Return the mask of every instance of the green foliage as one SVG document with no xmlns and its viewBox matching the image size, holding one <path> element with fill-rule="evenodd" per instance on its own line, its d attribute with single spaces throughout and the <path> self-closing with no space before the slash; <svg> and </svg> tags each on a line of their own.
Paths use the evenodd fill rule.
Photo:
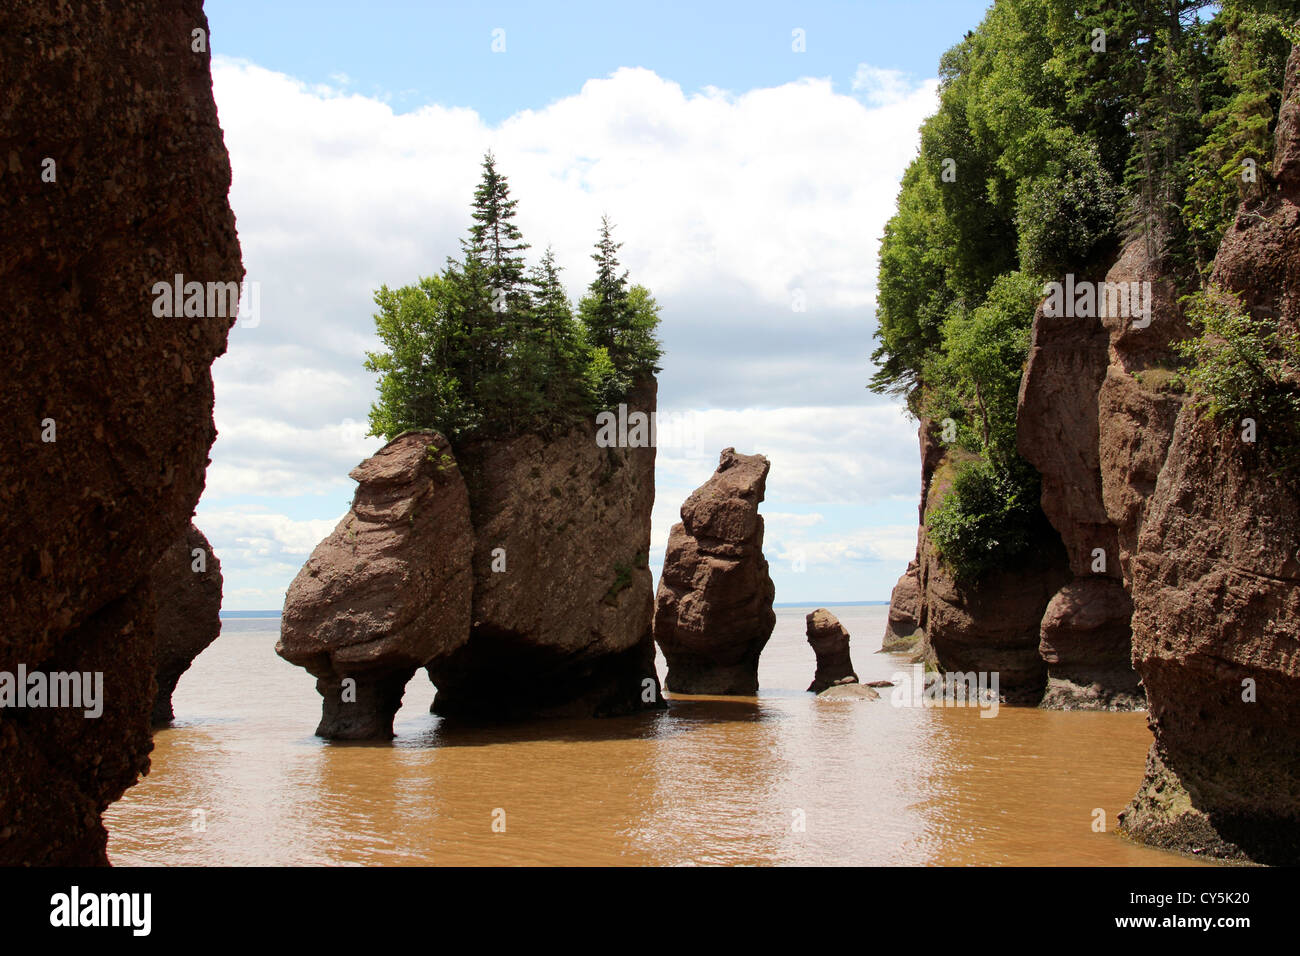
<svg viewBox="0 0 1300 956">
<path fill-rule="evenodd" d="M 605 408 L 614 406 L 630 387 L 630 379 L 618 370 L 605 347 L 599 346 L 590 350 L 590 362 L 586 371 L 586 384 L 598 407 Z"/>
<path fill-rule="evenodd" d="M 448 260 L 442 272 L 398 289 L 382 287 L 375 293 L 375 323 L 382 350 L 367 353 L 365 368 L 378 374 L 378 396 L 370 411 L 371 433 L 390 439 L 408 429 L 436 428 L 454 443 L 466 438 L 555 431 L 624 399 L 636 380 L 659 371 L 658 305 L 645 287 L 627 285 L 627 273 L 620 270 L 607 219 L 597 246 L 598 274 L 576 317 L 560 279 L 560 270 L 549 248 L 534 269 L 526 271 L 521 253 L 529 248 L 514 222 L 516 200 L 511 199 L 507 182 L 488 153 L 473 204 L 473 223 L 462 245 L 462 261 Z"/>
<path fill-rule="evenodd" d="M 1040 275 L 1062 275 L 1074 267 L 1088 263 L 1097 249 L 1106 247 L 1115 235 L 1121 207 L 1121 191 L 1104 168 L 1095 143 L 1068 142 L 1052 152 L 1053 157 L 1043 172 L 1022 182 L 1017 194 L 1016 217 L 1021 268 Z M 1052 132 L 1069 140 L 1075 139 L 1067 129 Z"/>
<path fill-rule="evenodd" d="M 1290 471 L 1300 467 L 1300 334 L 1280 330 L 1275 318 L 1251 315 L 1234 294 L 1215 286 L 1184 299 L 1186 313 L 1199 335 L 1175 346 L 1189 365 L 1184 375 L 1194 399 L 1213 418 L 1232 428 L 1239 428 L 1244 418 L 1255 420 L 1261 444 L 1269 443 L 1281 470 Z"/>
<path fill-rule="evenodd" d="M 936 516 L 947 555 L 970 571 L 987 545 L 1004 561 L 1029 540 L 1015 531 L 1038 506 L 1015 448 L 1016 400 L 1029 343 L 1028 330 L 1045 280 L 1095 272 L 1122 242 L 1144 236 L 1166 273 L 1184 285 L 1196 284 L 1241 199 L 1266 185 L 1284 70 L 1300 0 L 1227 0 L 1217 5 L 1191 0 L 993 0 L 983 22 L 941 58 L 939 110 L 922 126 L 920 153 L 904 175 L 895 214 L 886 227 L 880 252 L 872 390 L 906 396 L 910 411 L 936 422 L 950 417 L 957 425 L 957 443 L 984 461 L 955 487 Z M 1240 174 L 1244 159 L 1256 160 L 1259 185 L 1244 184 Z M 1153 387 L 1179 388 L 1178 376 L 1153 374 Z"/>
<path fill-rule="evenodd" d="M 1216 58 L 1216 87 L 1206 96 L 1209 107 L 1202 121 L 1206 134 L 1203 142 L 1190 154 L 1190 177 L 1183 212 L 1198 270 L 1207 273 L 1219 241 L 1243 199 L 1262 194 L 1270 169 L 1272 127 L 1280 105 L 1282 75 L 1291 46 L 1300 36 L 1291 26 L 1300 10 L 1300 2 L 1255 3 L 1227 2 L 1212 26 Z"/>
<path fill-rule="evenodd" d="M 898 211 L 887 225 L 881 247 L 877 300 L 877 337 L 880 343 L 871 357 L 878 367 L 869 387 L 880 393 L 907 394 L 917 388 L 926 356 L 939 347 L 942 325 L 956 297 L 946 282 L 953 234 L 943 213 L 938 184 L 918 160 L 914 161 L 904 175 Z"/>
<path fill-rule="evenodd" d="M 969 584 L 990 570 L 1010 568 L 1030 548 L 1043 519 L 1039 507 L 1040 487 L 1037 472 L 1020 459 L 1007 462 L 969 461 L 959 467 L 951 490 L 927 518 L 928 534 L 940 556 L 960 583 Z"/>
<path fill-rule="evenodd" d="M 620 373 L 630 377 L 658 371 L 662 352 L 656 335 L 659 307 L 647 289 L 641 286 L 628 286 L 626 271 L 621 271 L 616 252 L 622 244 L 613 242 L 609 220 L 602 217 L 601 236 L 592 258 L 597 262 L 597 274 L 579 305 L 579 315 L 586 329 L 588 341 L 592 347 L 605 349 L 611 362 Z"/>
<path fill-rule="evenodd" d="M 631 584 L 635 569 L 643 569 L 648 567 L 648 554 L 644 552 L 637 552 L 633 559 L 631 564 L 616 563 L 614 568 L 615 578 L 603 598 L 604 602 L 610 604 L 616 604 L 618 595 Z"/>
<path fill-rule="evenodd" d="M 973 311 L 958 310 L 943 326 L 942 348 L 934 354 L 926 371 L 928 417 L 935 421 L 950 417 L 961 423 L 959 443 L 976 454 L 1004 461 L 1016 456 L 1016 412 L 1019 387 L 1028 348 L 1032 319 L 1044 285 L 1039 278 L 1013 271 L 997 279 L 984 302 Z"/>
</svg>

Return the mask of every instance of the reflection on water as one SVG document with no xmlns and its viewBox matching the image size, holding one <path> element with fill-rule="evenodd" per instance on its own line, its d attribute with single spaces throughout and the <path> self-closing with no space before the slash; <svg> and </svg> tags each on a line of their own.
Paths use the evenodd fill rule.
<svg viewBox="0 0 1300 956">
<path fill-rule="evenodd" d="M 1128 844 L 1112 832 L 1093 832 L 1094 810 L 1104 811 L 1108 829 L 1139 783 L 1150 738 L 1142 714 L 1070 714 L 1002 707 L 994 719 L 980 719 L 978 709 L 919 709 L 890 706 L 887 687 L 880 702 L 821 701 L 804 692 L 815 666 L 803 634 L 805 609 L 778 609 L 777 629 L 762 661 L 759 699 L 679 698 L 667 712 L 598 721 L 550 721 L 486 728 L 452 724 L 427 713 L 434 691 L 422 672 L 409 685 L 391 745 L 328 744 L 312 736 L 320 711 L 313 679 L 273 654 L 278 621 L 226 620 L 222 635 L 183 677 L 175 695 L 176 726 L 156 733 L 152 772 L 105 815 L 115 864 L 667 864 L 1188 864 L 1186 859 Z M 906 666 L 902 657 L 872 653 L 883 630 L 885 607 L 835 608 L 855 639 L 854 661 L 862 680 L 887 679 Z"/>
</svg>

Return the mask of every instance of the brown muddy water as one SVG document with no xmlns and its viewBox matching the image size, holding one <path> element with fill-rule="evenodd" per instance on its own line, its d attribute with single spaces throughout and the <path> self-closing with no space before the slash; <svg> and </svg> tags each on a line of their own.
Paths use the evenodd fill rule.
<svg viewBox="0 0 1300 956">
<path fill-rule="evenodd" d="M 1187 865 L 1187 858 L 1131 845 L 1114 832 L 1114 820 L 1139 784 L 1150 739 L 1143 714 L 1058 713 L 1003 706 L 994 718 L 981 718 L 979 709 L 892 707 L 887 687 L 878 701 L 825 701 L 805 692 L 815 661 L 804 635 L 804 609 L 784 609 L 762 660 L 758 699 L 679 698 L 668 712 L 608 720 L 552 721 L 489 729 L 452 726 L 427 712 L 435 691 L 422 671 L 409 684 L 392 745 L 331 745 L 312 736 L 321 709 L 312 677 L 275 656 L 278 620 L 227 620 L 221 636 L 182 678 L 174 697 L 177 724 L 156 734 L 151 773 L 106 813 L 110 857 L 116 865 L 404 865 L 835 864 Z M 853 661 L 862 680 L 886 679 L 908 668 L 904 657 L 873 653 L 883 632 L 886 607 L 833 608 L 854 637 Z M 1104 812 L 1108 832 L 1093 832 L 1097 808 Z"/>
</svg>

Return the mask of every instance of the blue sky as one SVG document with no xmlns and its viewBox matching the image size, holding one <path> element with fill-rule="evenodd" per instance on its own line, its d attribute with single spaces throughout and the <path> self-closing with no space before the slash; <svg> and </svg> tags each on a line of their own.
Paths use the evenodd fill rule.
<svg viewBox="0 0 1300 956">
<path fill-rule="evenodd" d="M 587 79 L 605 76 L 622 67 L 645 67 L 691 91 L 713 86 L 737 92 L 780 84 L 803 76 L 831 76 L 846 88 L 860 62 L 921 77 L 933 75 L 940 55 L 982 19 L 988 0 L 884 0 L 880 2 L 658 2 L 633 5 L 604 2 L 459 3 L 268 0 L 209 0 L 206 6 L 216 49 L 316 84 L 345 74 L 359 92 L 390 97 L 395 111 L 408 111 L 429 103 L 473 107 L 487 122 L 496 123 L 521 110 L 538 108 L 577 91 Z M 806 50 L 796 58 L 790 55 L 793 29 L 804 30 Z M 492 53 L 492 30 L 505 30 L 505 55 Z"/>
<path fill-rule="evenodd" d="M 249 279 L 261 286 L 258 321 L 238 324 L 214 370 L 218 437 L 197 519 L 223 563 L 227 610 L 278 608 L 290 579 L 351 502 L 350 468 L 380 445 L 364 431 L 375 382 L 360 364 L 374 347 L 371 293 L 379 284 L 402 285 L 434 270 L 457 249 L 483 150 L 493 149 L 519 203 L 519 221 L 536 254 L 553 244 L 572 296 L 582 294 L 600 215 L 611 214 L 633 279 L 650 286 L 662 308 L 661 438 L 675 420 L 677 444 L 660 447 L 651 564 L 656 571 L 680 502 L 712 473 L 722 447 L 769 455 L 766 550 L 780 602 L 885 600 L 914 547 L 919 466 L 914 427 L 896 404 L 868 393 L 877 244 L 923 119 L 933 108 L 938 57 L 980 20 L 984 2 L 890 2 L 847 4 L 662 4 L 645 13 L 590 4 L 343 4 L 209 0 L 215 91 L 234 176 L 231 194 Z M 804 30 L 805 52 L 792 49 L 795 29 Z M 504 52 L 492 52 L 496 29 L 504 30 Z"/>
</svg>

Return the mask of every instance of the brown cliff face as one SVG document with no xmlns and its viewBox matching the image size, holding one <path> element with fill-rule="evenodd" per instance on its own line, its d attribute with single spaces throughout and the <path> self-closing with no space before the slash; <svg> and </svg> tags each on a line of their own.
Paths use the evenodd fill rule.
<svg viewBox="0 0 1300 956">
<path fill-rule="evenodd" d="M 914 648 L 917 658 L 942 671 L 999 673 L 1000 692 L 1012 703 L 1037 703 L 1042 697 L 1047 679 L 1047 667 L 1039 652 L 1039 626 L 1049 601 L 1069 577 L 1067 558 L 1050 526 L 1042 529 L 1032 559 L 1002 570 L 987 573 L 975 582 L 960 584 L 939 557 L 929 538 L 925 521 L 950 490 L 957 466 L 970 455 L 959 449 L 945 449 L 936 430 L 923 421 L 920 432 L 922 457 L 922 523 L 919 530 L 914 583 L 912 565 L 895 586 L 884 650 Z M 920 638 L 919 644 L 890 643 L 890 634 L 911 627 Z"/>
<path fill-rule="evenodd" d="M 926 593 L 926 638 L 940 671 L 999 673 L 1000 691 L 1009 703 L 1035 704 L 1043 697 L 1048 671 L 1039 651 L 1041 621 L 1048 603 L 1067 578 L 1064 554 L 1055 542 L 1045 542 L 1035 556 L 1042 560 L 1016 567 L 987 573 L 970 586 L 957 583 L 945 565 L 931 551 Z"/>
<path fill-rule="evenodd" d="M 1019 453 L 1039 471 L 1042 486 L 1041 507 L 1065 545 L 1071 573 L 1076 577 L 1106 576 L 1118 579 L 1116 563 L 1117 535 L 1102 504 L 1097 397 L 1107 370 L 1109 336 L 1098 317 L 1047 316 L 1040 305 L 1033 322 L 1031 345 L 1020 389 L 1017 413 L 1017 440 Z M 1100 548 L 1109 558 L 1104 572 L 1094 571 L 1094 552 Z"/>
<path fill-rule="evenodd" d="M 834 685 L 858 683 L 858 677 L 853 668 L 850 651 L 850 635 L 834 615 L 826 609 L 820 608 L 806 615 L 806 630 L 808 642 L 814 651 L 817 663 L 814 678 L 808 690 L 818 694 Z"/>
<path fill-rule="evenodd" d="M 107 838 L 99 816 L 148 766 L 154 687 L 152 662 L 155 607 L 148 572 L 184 530 L 203 487 L 208 450 L 213 439 L 211 362 L 224 351 L 231 317 L 160 317 L 154 313 L 153 285 L 183 274 L 188 282 L 239 282 L 243 273 L 228 194 L 231 175 L 213 100 L 208 53 L 193 51 L 191 30 L 208 28 L 199 0 L 158 4 L 125 0 L 75 5 L 7 4 L 0 6 L 0 238 L 0 285 L 5 291 L 7 334 L 0 356 L 0 417 L 10 426 L 0 433 L 0 519 L 8 538 L 0 554 L 0 670 L 102 672 L 103 715 L 87 719 L 77 708 L 4 710 L 0 728 L 0 864 L 105 864 Z"/>
<path fill-rule="evenodd" d="M 1135 329 L 1132 316 L 1048 316 L 1040 305 L 1034 319 L 1030 352 L 1021 384 L 1017 413 L 1018 451 L 1038 470 L 1042 480 L 1041 507 L 1065 546 L 1072 580 L 1053 597 L 1040 624 L 1038 653 L 1048 667 L 1048 684 L 1041 706 L 1057 709 L 1140 709 L 1146 703 L 1130 660 L 1131 601 L 1123 583 L 1119 533 L 1106 507 L 1102 470 L 1102 393 L 1111 373 L 1112 341 L 1130 335 L 1147 344 L 1168 327 L 1162 314 L 1159 328 Z M 1129 248 L 1103 281 L 1123 284 L 1138 277 L 1130 264 L 1136 245 Z M 1131 438 L 1145 437 L 1138 427 Z"/>
<path fill-rule="evenodd" d="M 205 536 L 191 523 L 182 536 L 167 549 L 151 573 L 151 583 L 155 594 L 157 609 L 155 632 L 154 665 L 157 693 L 154 702 L 152 720 L 155 727 L 169 724 L 173 718 L 172 696 L 179 679 L 199 654 L 218 637 L 221 627 L 222 578 L 219 561 Z"/>
<path fill-rule="evenodd" d="M 707 482 L 691 494 L 681 508 L 682 522 L 672 527 L 655 603 L 654 636 L 668 662 L 667 689 L 673 693 L 753 696 L 758 691 L 758 659 L 775 626 L 774 589 L 762 551 L 764 521 L 758 513 L 770 464 L 762 455 L 743 455 L 728 447 L 721 454 L 719 467 Z"/>
<path fill-rule="evenodd" d="M 923 594 L 920 582 L 920 567 L 915 558 L 892 590 L 887 619 L 886 630 L 881 648 L 882 652 L 902 652 L 912 649 L 925 638 L 920 626 L 923 603 Z"/>
<path fill-rule="evenodd" d="M 1121 318 L 1103 318 L 1109 333 L 1109 363 L 1098 395 L 1099 457 L 1103 500 L 1107 516 L 1117 531 L 1118 569 L 1126 588 L 1131 587 L 1131 560 L 1142 526 L 1146 507 L 1165 462 L 1178 413 L 1186 399 L 1181 392 L 1170 387 L 1173 370 L 1179 361 L 1170 346 L 1191 334 L 1178 302 L 1178 292 L 1149 254 L 1144 241 L 1135 241 L 1127 246 L 1106 277 L 1109 283 L 1152 283 L 1150 324 L 1142 329 Z"/>
<path fill-rule="evenodd" d="M 926 648 L 924 631 L 925 591 L 921 577 L 925 512 L 932 478 L 943 458 L 944 453 L 936 424 L 923 418 L 919 423 L 918 433 L 921 461 L 921 492 L 918 507 L 918 544 L 917 557 L 911 562 L 892 590 L 885 633 L 880 651 L 885 652 L 903 652 L 919 647 Z"/>
<path fill-rule="evenodd" d="M 1120 819 L 1124 831 L 1144 842 L 1217 856 L 1294 864 L 1300 859 L 1300 491 L 1276 477 L 1257 447 L 1241 442 L 1236 423 L 1210 421 L 1196 405 L 1181 408 L 1165 464 L 1147 507 L 1132 563 L 1135 663 L 1147 687 L 1155 737 L 1142 789 Z M 1288 86 L 1277 131 L 1276 191 L 1243 207 L 1219 248 L 1212 280 L 1238 293 L 1256 315 L 1275 317 L 1281 331 L 1300 332 L 1300 53 L 1297 49 L 1287 66 Z M 1269 422 L 1259 421 L 1262 443 L 1267 441 Z"/>
<path fill-rule="evenodd" d="M 317 734 L 332 739 L 386 739 L 392 737 L 392 724 L 406 685 L 417 669 L 436 656 L 449 654 L 468 640 L 473 580 L 469 566 L 474 539 L 465 484 L 445 438 L 436 432 L 420 431 L 400 435 L 350 472 L 358 485 L 351 508 L 329 536 L 319 544 L 287 590 L 277 654 L 315 674 L 324 710 Z"/>
<path fill-rule="evenodd" d="M 442 715 L 487 718 L 538 716 L 608 716 L 664 707 L 655 670 L 651 626 L 653 591 L 648 562 L 656 451 L 655 447 L 599 447 L 595 425 L 588 422 L 555 439 L 529 435 L 507 441 L 487 441 L 458 451 L 469 487 L 475 538 L 473 558 L 473 622 L 467 644 L 429 664 L 429 675 L 438 690 L 432 709 Z M 649 378 L 628 396 L 628 411 L 655 412 L 657 384 Z"/>
</svg>

